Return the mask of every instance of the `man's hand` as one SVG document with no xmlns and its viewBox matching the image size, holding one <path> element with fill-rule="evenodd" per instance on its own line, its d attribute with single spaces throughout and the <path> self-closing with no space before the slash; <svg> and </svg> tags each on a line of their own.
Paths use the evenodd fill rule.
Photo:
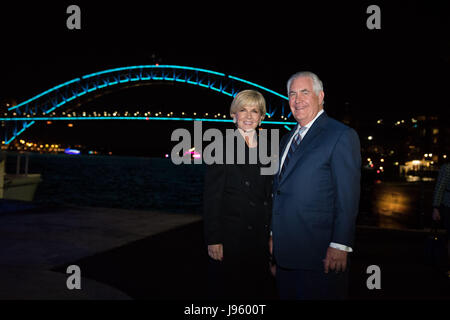
<svg viewBox="0 0 450 320">
<path fill-rule="evenodd" d="M 440 213 L 438 208 L 434 208 L 432 214 L 432 219 L 435 221 L 439 221 L 440 219 Z"/>
<path fill-rule="evenodd" d="M 337 272 L 344 271 L 346 270 L 347 262 L 347 252 L 342 250 L 337 249 L 330 247 L 328 247 L 325 259 L 323 260 L 325 273 L 329 273 L 329 270 L 334 270 Z"/>
<path fill-rule="evenodd" d="M 208 254 L 211 258 L 215 260 L 222 261 L 223 259 L 223 245 L 221 244 L 215 244 L 213 245 L 208 245 Z"/>
</svg>

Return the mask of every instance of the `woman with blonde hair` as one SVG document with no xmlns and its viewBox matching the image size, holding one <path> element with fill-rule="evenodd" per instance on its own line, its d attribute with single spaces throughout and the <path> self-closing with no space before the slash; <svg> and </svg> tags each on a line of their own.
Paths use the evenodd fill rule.
<svg viewBox="0 0 450 320">
<path fill-rule="evenodd" d="M 230 114 L 237 129 L 234 135 L 238 141 L 233 144 L 235 158 L 239 150 L 237 145 L 245 143 L 245 164 L 230 163 L 216 164 L 209 165 L 206 171 L 204 189 L 204 232 L 209 258 L 209 288 L 213 298 L 243 298 L 247 299 L 258 298 L 270 298 L 274 289 L 274 283 L 269 271 L 269 229 L 271 214 L 272 175 L 261 175 L 261 170 L 262 165 L 258 159 L 256 164 L 249 164 L 249 154 L 255 151 L 258 156 L 259 138 L 257 129 L 266 115 L 266 103 L 262 94 L 254 90 L 244 90 L 237 94 L 232 102 L 230 109 Z M 226 155 L 231 150 L 225 150 L 224 159 Z"/>
</svg>

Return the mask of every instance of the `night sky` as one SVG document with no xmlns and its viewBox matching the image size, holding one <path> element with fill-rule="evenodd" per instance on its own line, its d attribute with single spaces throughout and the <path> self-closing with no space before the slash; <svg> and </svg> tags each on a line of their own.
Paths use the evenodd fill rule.
<svg viewBox="0 0 450 320">
<path fill-rule="evenodd" d="M 257 83 L 281 93 L 286 94 L 286 80 L 296 71 L 309 70 L 317 73 L 324 83 L 326 110 L 332 115 L 337 113 L 346 104 L 356 116 L 368 119 L 386 119 L 427 113 L 441 115 L 449 105 L 444 93 L 448 91 L 450 64 L 450 33 L 448 12 L 441 2 L 431 3 L 408 2 L 392 4 L 385 2 L 334 3 L 318 2 L 313 5 L 308 2 L 244 2 L 225 1 L 221 2 L 138 2 L 130 1 L 115 3 L 64 2 L 53 4 L 18 2 L 8 5 L 0 4 L 0 29 L 2 46 L 0 100 L 14 98 L 18 103 L 53 86 L 88 73 L 116 67 L 155 63 L 193 66 L 231 74 Z M 85 109 L 101 111 L 115 109 L 161 111 L 193 111 L 207 109 L 227 113 L 231 99 L 202 88 L 153 84 L 119 91 L 90 102 Z M 132 141 L 151 146 L 155 134 L 163 132 L 161 139 L 170 139 L 170 128 L 187 126 L 192 127 L 192 123 L 171 122 L 133 125 L 122 122 L 104 123 L 94 125 L 79 125 L 70 134 L 65 127 L 26 132 L 27 137 L 55 138 L 60 131 L 67 141 L 91 141 L 103 146 Z M 78 4 L 82 10 L 81 30 L 67 30 L 66 25 L 66 7 L 71 4 Z M 366 26 L 367 8 L 372 3 L 381 7 L 381 30 L 369 30 Z M 96 129 L 100 124 L 104 130 L 101 135 Z M 163 152 L 167 147 L 165 143 L 157 152 Z"/>
</svg>

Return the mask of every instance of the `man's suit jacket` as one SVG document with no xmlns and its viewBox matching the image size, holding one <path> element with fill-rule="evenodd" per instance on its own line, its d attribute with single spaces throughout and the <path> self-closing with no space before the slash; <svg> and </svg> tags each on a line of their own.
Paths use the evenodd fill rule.
<svg viewBox="0 0 450 320">
<path fill-rule="evenodd" d="M 355 222 L 358 210 L 360 191 L 360 172 L 361 162 L 359 138 L 355 131 L 342 123 L 330 118 L 324 111 L 311 126 L 290 160 L 280 181 L 278 173 L 274 178 L 272 227 L 274 250 L 274 256 L 279 266 L 290 269 L 324 269 L 323 261 L 328 247 L 331 242 L 349 246 L 353 245 Z M 294 131 L 284 136 L 280 143 L 280 162 L 286 146 Z"/>
</svg>

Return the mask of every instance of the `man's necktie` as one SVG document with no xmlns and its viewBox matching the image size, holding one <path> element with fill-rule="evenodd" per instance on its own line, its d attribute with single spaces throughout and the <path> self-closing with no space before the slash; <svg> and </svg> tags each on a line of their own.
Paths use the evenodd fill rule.
<svg viewBox="0 0 450 320">
<path fill-rule="evenodd" d="M 296 150 L 300 143 L 302 138 L 301 137 L 301 133 L 306 129 L 305 125 L 303 128 L 302 126 L 294 136 L 292 141 L 288 152 L 286 156 L 282 167 L 279 176 L 279 180 L 281 180 L 285 170 L 286 169 L 290 159 Z"/>
<path fill-rule="evenodd" d="M 249 138 L 248 136 L 245 136 L 245 141 L 248 147 L 250 147 Z"/>
</svg>

